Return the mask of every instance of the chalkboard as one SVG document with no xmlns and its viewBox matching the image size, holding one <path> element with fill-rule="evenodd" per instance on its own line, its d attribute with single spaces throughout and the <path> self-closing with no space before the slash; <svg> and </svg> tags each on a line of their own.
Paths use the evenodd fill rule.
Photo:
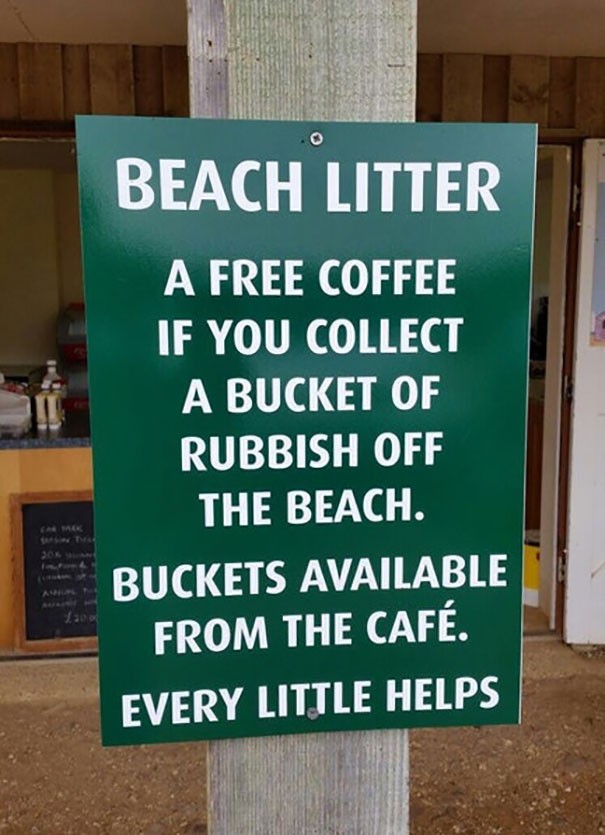
<svg viewBox="0 0 605 835">
<path fill-rule="evenodd" d="M 56 500 L 54 493 L 51 501 L 42 501 L 43 495 L 34 497 L 19 496 L 18 511 L 20 518 L 20 554 L 16 554 L 22 579 L 23 622 L 17 632 L 20 637 L 19 644 L 26 649 L 57 649 L 78 639 L 94 638 L 97 633 L 96 590 L 94 543 L 93 508 L 91 499 Z M 87 646 L 79 642 L 76 647 Z"/>
</svg>

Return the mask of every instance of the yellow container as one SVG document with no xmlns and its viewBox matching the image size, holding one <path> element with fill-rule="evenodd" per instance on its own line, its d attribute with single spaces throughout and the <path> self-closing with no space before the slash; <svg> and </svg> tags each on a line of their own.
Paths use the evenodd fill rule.
<svg viewBox="0 0 605 835">
<path fill-rule="evenodd" d="M 524 579 L 523 584 L 524 588 L 523 595 L 523 601 L 525 605 L 537 607 L 539 602 L 540 561 L 540 549 L 538 545 L 534 544 L 530 544 L 526 541 L 524 548 Z"/>
</svg>

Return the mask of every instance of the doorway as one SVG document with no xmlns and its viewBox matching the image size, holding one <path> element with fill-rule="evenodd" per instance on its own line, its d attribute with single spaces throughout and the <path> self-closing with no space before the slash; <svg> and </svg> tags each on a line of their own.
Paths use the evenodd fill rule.
<svg viewBox="0 0 605 835">
<path fill-rule="evenodd" d="M 563 355 L 564 345 L 566 272 L 572 169 L 571 147 L 550 145 L 539 147 L 536 187 L 535 235 L 532 278 L 530 348 L 528 402 L 524 569 L 524 633 L 538 634 L 554 630 L 556 626 L 556 598 L 558 555 L 557 523 L 558 519 Z"/>
</svg>

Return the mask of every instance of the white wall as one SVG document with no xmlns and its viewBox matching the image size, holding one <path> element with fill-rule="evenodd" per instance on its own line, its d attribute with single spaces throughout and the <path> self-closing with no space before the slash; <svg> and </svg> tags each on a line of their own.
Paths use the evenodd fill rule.
<svg viewBox="0 0 605 835">
<path fill-rule="evenodd" d="M 60 285 L 59 291 L 62 310 L 70 302 L 83 302 L 83 283 L 82 274 L 77 175 L 73 172 L 58 171 L 53 174 L 56 220 L 57 249 Z"/>
<path fill-rule="evenodd" d="M 56 356 L 56 322 L 59 312 L 68 302 L 82 300 L 82 290 L 76 177 L 75 173 L 45 169 L 0 170 L 0 253 L 0 370 L 7 364 L 40 364 Z"/>
<path fill-rule="evenodd" d="M 600 0 L 488 0 L 418 0 L 418 52 L 576 56 L 605 56 L 605 4 Z"/>
</svg>

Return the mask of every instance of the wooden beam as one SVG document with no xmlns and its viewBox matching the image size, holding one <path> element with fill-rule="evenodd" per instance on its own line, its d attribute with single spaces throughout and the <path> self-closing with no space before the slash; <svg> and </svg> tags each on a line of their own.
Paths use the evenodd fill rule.
<svg viewBox="0 0 605 835">
<path fill-rule="evenodd" d="M 550 128 L 540 128 L 538 134 L 538 141 L 548 144 L 569 144 L 578 142 L 584 138 L 581 132 L 575 128 L 568 129 Z"/>
<path fill-rule="evenodd" d="M 190 86 L 192 112 L 209 116 L 227 112 L 233 118 L 329 119 L 345 121 L 357 118 L 380 121 L 405 121 L 415 98 L 416 61 L 410 64 L 408 21 L 403 11 L 413 0 L 378 1 L 348 0 L 346 13 L 340 9 L 345 0 L 317 4 L 316 0 L 302 0 L 295 4 L 288 0 L 277 0 L 269 5 L 263 0 L 247 0 L 246 4 L 231 0 L 190 0 L 190 19 L 197 21 L 189 37 Z M 229 55 L 229 75 L 225 74 L 224 62 Z M 220 33 L 226 19 L 228 23 L 227 35 Z M 386 21 L 392 28 L 388 33 L 384 27 Z M 225 80 L 228 95 L 225 99 Z"/>
<path fill-rule="evenodd" d="M 415 108 L 416 8 L 412 0 L 333 0 L 329 3 L 255 0 L 188 0 L 191 114 L 197 116 L 268 118 L 413 121 Z M 354 833 L 361 835 L 408 832 L 408 736 L 405 730 L 366 732 L 351 732 L 213 741 L 208 744 L 209 830 L 211 835 L 308 835 L 312 833 Z M 225 75 L 224 57 L 229 55 L 229 76 Z"/>
<path fill-rule="evenodd" d="M 373 732 L 310 734 L 300 736 L 253 738 L 211 743 L 209 763 L 210 798 L 209 807 L 210 835 L 322 835 L 329 833 L 342 835 L 385 835 L 389 833 L 404 835 L 408 832 L 407 813 L 408 736 L 406 731 L 374 731 Z"/>
<path fill-rule="evenodd" d="M 196 18 L 196 25 L 189 27 L 189 81 L 191 108 L 192 115 L 222 118 L 228 118 L 229 112 L 227 46 L 227 33 L 224 4 L 215 0 L 198 0 L 191 10 Z"/>
</svg>

